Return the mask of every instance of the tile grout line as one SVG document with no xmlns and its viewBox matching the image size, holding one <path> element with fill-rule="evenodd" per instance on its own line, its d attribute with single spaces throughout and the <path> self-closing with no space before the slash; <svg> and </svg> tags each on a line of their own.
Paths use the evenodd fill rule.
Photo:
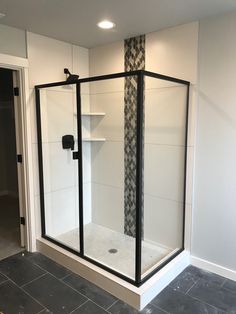
<svg viewBox="0 0 236 314">
<path fill-rule="evenodd" d="M 84 302 L 79 306 L 72 310 L 69 314 L 73 314 L 73 312 L 74 312 L 78 309 L 84 305 L 88 302 L 89 302 L 89 299 Z"/>
<path fill-rule="evenodd" d="M 62 283 L 66 286 L 70 288 L 82 296 L 88 300 L 90 300 L 89 298 L 74 288 L 72 287 L 62 280 L 57 278 L 56 276 L 46 270 L 40 266 L 37 266 L 46 272 L 45 275 L 47 274 L 50 275 Z M 67 275 L 69 276 L 72 274 Z"/>
<path fill-rule="evenodd" d="M 111 309 L 111 307 L 117 303 L 118 301 L 119 303 L 119 300 L 115 300 L 117 301 L 113 301 L 115 302 L 111 304 L 106 310 L 109 311 L 107 310 Z"/>
<path fill-rule="evenodd" d="M 154 306 L 156 308 L 162 311 L 167 314 L 171 314 L 172 313 L 168 312 L 162 308 L 152 303 L 148 303 Z"/>
<path fill-rule="evenodd" d="M 108 310 L 104 308 L 99 305 L 87 296 L 85 295 L 81 292 L 71 286 L 65 282 L 63 280 L 68 277 L 74 274 L 76 275 L 78 274 L 74 273 L 73 272 L 67 275 L 63 278 L 60 279 L 55 276 L 49 272 L 45 269 L 40 266 L 37 266 L 46 272 L 45 274 L 48 274 L 52 276 L 56 279 L 60 281 L 62 283 L 84 297 L 84 298 L 88 299 L 84 302 L 90 301 L 98 306 L 102 309 L 106 311 Z M 115 303 L 119 301 L 120 300 L 116 300 L 112 305 L 107 308 L 110 309 Z M 99 288 L 102 290 L 104 289 Z M 104 291 L 106 292 L 105 289 Z"/>
<path fill-rule="evenodd" d="M 28 282 L 20 286 L 19 287 L 23 288 L 29 284 L 30 284 L 35 281 L 46 275 L 46 273 L 43 274 Z"/>
<path fill-rule="evenodd" d="M 195 283 L 184 293 L 187 295 L 188 295 L 188 293 L 200 280 L 200 279 L 199 277 L 196 281 L 197 282 L 193 282 Z"/>
<path fill-rule="evenodd" d="M 111 313 L 106 309 L 105 309 L 92 300 L 88 300 L 100 308 L 104 311 L 108 313 Z"/>
<path fill-rule="evenodd" d="M 217 308 L 217 307 L 202 300 L 197 298 L 197 297 L 192 296 L 188 294 L 187 294 L 189 297 L 203 304 L 205 304 L 217 310 L 219 310 L 223 312 L 224 313 L 228 313 L 223 310 L 219 308 Z"/>
<path fill-rule="evenodd" d="M 27 295 L 37 303 L 43 307 L 42 311 L 43 310 L 45 309 L 45 306 L 42 304 L 36 299 L 32 296 L 26 291 L 15 283 L 15 282 L 10 279 L 8 280 L 15 285 Z"/>
<path fill-rule="evenodd" d="M 8 281 L 9 281 L 8 277 L 7 279 L 0 283 L 0 286 L 7 282 Z"/>
</svg>

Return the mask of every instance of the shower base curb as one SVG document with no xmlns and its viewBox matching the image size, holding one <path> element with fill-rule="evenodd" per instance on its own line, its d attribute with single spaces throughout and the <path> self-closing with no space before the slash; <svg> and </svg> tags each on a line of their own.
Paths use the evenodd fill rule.
<svg viewBox="0 0 236 314">
<path fill-rule="evenodd" d="M 151 278 L 140 287 L 137 287 L 94 265 L 71 253 L 61 248 L 47 240 L 42 238 L 39 239 L 37 239 L 37 251 L 52 259 L 59 264 L 60 264 L 74 272 L 120 299 L 138 310 L 141 310 L 159 293 L 177 276 L 190 264 L 190 254 L 186 250 L 181 253 Z"/>
</svg>

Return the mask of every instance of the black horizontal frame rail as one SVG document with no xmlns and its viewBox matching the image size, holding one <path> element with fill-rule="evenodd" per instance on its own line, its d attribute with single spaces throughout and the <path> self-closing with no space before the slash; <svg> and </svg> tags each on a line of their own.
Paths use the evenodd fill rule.
<svg viewBox="0 0 236 314">
<path fill-rule="evenodd" d="M 124 72 L 86 78 L 76 80 L 71 83 L 66 81 L 37 85 L 35 86 L 36 96 L 36 105 L 38 145 L 39 167 L 39 176 L 40 196 L 41 210 L 42 232 L 42 237 L 64 249 L 92 263 L 93 264 L 138 287 L 148 280 L 162 268 L 166 265 L 184 250 L 185 209 L 186 195 L 187 154 L 188 124 L 189 90 L 190 82 L 172 77 L 144 70 L 138 70 L 136 71 Z M 80 252 L 54 239 L 46 234 L 44 192 L 43 161 L 42 140 L 41 119 L 40 96 L 40 89 L 69 85 L 76 85 L 77 113 L 77 119 L 81 120 L 77 120 L 78 132 L 78 140 L 80 137 L 80 143 L 81 149 L 79 153 L 79 161 L 82 165 L 81 119 L 81 101 L 80 98 L 81 94 L 80 85 L 86 83 L 119 78 L 129 77 L 133 76 L 137 77 L 138 86 L 137 99 L 137 149 L 136 182 L 136 224 L 135 257 L 135 263 L 134 267 L 135 271 L 135 278 L 133 279 L 111 268 L 106 266 L 90 257 L 85 255 L 84 250 L 83 210 L 83 199 L 82 194 L 79 203 L 80 229 L 80 246 L 82 250 Z M 142 189 L 143 175 L 142 171 L 143 150 L 142 143 L 143 137 L 142 128 L 144 116 L 143 110 L 144 84 L 144 77 L 146 76 L 187 86 L 186 108 L 185 143 L 185 158 L 183 208 L 183 237 L 182 248 L 180 249 L 143 278 L 141 273 L 142 265 Z M 79 194 L 83 193 L 82 184 L 82 176 L 79 180 L 81 185 Z M 79 166 L 79 174 L 82 174 L 82 168 Z"/>
<path fill-rule="evenodd" d="M 74 82 L 61 81 L 57 82 L 49 83 L 38 85 L 35 86 L 36 89 L 46 88 L 62 86 L 68 85 L 72 85 L 80 83 L 86 83 L 105 80 L 114 79 L 132 76 L 137 76 L 141 73 L 146 76 L 167 81 L 169 81 L 180 84 L 186 85 L 190 85 L 190 82 L 180 79 L 169 76 L 164 75 L 157 73 L 152 72 L 143 70 L 137 70 L 135 71 L 123 72 L 110 74 L 79 79 Z"/>
</svg>

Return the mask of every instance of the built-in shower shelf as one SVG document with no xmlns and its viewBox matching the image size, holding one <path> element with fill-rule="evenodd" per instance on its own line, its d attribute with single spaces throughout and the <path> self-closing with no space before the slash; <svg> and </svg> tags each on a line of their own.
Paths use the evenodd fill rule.
<svg viewBox="0 0 236 314">
<path fill-rule="evenodd" d="M 104 138 L 83 138 L 82 141 L 85 142 L 104 142 L 107 140 Z"/>
<path fill-rule="evenodd" d="M 80 114 L 83 116 L 88 116 L 89 118 L 89 116 L 93 117 L 100 116 L 105 116 L 106 115 L 105 112 L 85 112 Z M 77 116 L 77 113 L 74 114 Z"/>
</svg>

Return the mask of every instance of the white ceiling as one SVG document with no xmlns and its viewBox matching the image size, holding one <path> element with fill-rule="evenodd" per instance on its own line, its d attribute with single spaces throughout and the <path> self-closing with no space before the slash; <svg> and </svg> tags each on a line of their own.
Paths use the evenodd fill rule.
<svg viewBox="0 0 236 314">
<path fill-rule="evenodd" d="M 72 43 L 87 47 L 92 47 L 120 40 L 137 35 L 151 32 L 168 27 L 185 23 L 211 16 L 236 10 L 236 0 L 0 0 L 0 12 L 6 14 L 5 18 L 0 19 L 0 23 L 12 26 Z M 114 30 L 105 31 L 97 28 L 96 24 L 102 19 L 110 19 L 117 25 Z"/>
</svg>

